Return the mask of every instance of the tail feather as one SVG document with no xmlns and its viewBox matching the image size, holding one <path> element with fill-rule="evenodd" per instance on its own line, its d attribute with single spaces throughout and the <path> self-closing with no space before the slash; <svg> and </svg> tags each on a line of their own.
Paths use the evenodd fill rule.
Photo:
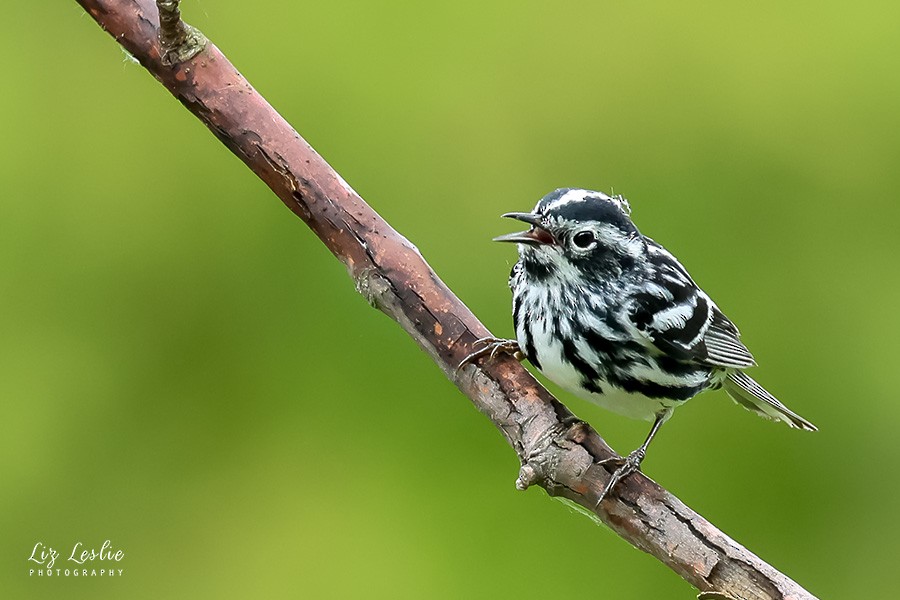
<svg viewBox="0 0 900 600">
<path fill-rule="evenodd" d="M 754 380 L 741 371 L 736 371 L 729 374 L 723 385 L 724 389 L 734 401 L 751 411 L 765 418 L 783 421 L 792 427 L 810 431 L 818 431 L 814 425 L 802 417 L 792 411 L 779 401 Z"/>
</svg>

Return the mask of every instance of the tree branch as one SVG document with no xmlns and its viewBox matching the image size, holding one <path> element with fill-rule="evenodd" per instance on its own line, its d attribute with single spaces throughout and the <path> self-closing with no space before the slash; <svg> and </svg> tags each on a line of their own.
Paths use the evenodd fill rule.
<svg viewBox="0 0 900 600">
<path fill-rule="evenodd" d="M 600 506 L 594 505 L 610 473 L 596 462 L 613 454 L 601 437 L 540 386 L 518 362 L 505 356 L 457 371 L 455 365 L 473 349 L 472 342 L 490 333 L 429 267 L 414 245 L 387 225 L 253 88 L 214 45 L 180 21 L 176 0 L 77 0 L 81 6 L 273 190 L 286 206 L 305 222 L 346 267 L 366 301 L 398 322 L 457 386 L 495 424 L 523 463 L 516 484 L 521 490 L 538 484 L 551 495 L 565 497 L 609 526 L 632 545 L 653 555 L 701 591 L 700 598 L 763 599 L 813 599 L 811 594 L 734 541 L 640 472 L 626 478 Z"/>
</svg>

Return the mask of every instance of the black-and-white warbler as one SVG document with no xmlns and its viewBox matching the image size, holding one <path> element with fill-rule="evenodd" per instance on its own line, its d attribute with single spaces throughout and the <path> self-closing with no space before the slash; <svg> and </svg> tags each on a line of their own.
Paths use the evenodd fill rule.
<svg viewBox="0 0 900 600">
<path fill-rule="evenodd" d="M 502 351 L 524 356 L 551 380 L 576 395 L 622 415 L 654 422 L 644 443 L 626 457 L 607 461 L 617 465 L 597 503 L 622 479 L 639 468 L 651 440 L 675 408 L 704 390 L 722 388 L 737 403 L 763 417 L 783 421 L 792 427 L 813 431 L 817 428 L 785 406 L 742 371 L 756 363 L 739 338 L 739 330 L 693 280 L 677 259 L 659 244 L 640 233 L 630 218 L 630 208 L 625 198 L 582 189 L 559 189 L 542 198 L 531 213 L 510 213 L 503 215 L 532 225 L 529 230 L 501 236 L 494 241 L 518 243 L 519 258 L 510 275 L 516 340 L 486 339 L 482 348 L 465 359 L 460 366 L 480 357 Z"/>
</svg>

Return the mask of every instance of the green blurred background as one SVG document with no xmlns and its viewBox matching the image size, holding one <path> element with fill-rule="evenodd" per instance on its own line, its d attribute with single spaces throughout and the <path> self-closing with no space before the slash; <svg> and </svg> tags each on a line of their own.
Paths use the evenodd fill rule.
<svg viewBox="0 0 900 600">
<path fill-rule="evenodd" d="M 522 597 L 691 598 L 696 592 L 668 569 L 538 490 L 516 492 L 517 460 L 500 436 L 396 325 L 366 305 L 341 267 L 302 223 L 72 1 L 5 5 L 2 36 L 4 140 L 0 152 L 0 583 L 3 598 L 459 598 Z M 670 247 L 738 325 L 761 365 L 753 375 L 822 430 L 810 435 L 755 418 L 716 392 L 691 402 L 664 428 L 644 466 L 647 473 L 756 553 L 821 597 L 896 597 L 900 452 L 894 432 L 900 413 L 894 376 L 898 364 L 900 129 L 900 10 L 895 2 L 712 3 L 530 2 L 254 2 L 185 0 L 184 16 L 214 40 L 246 76 L 385 218 L 416 244 L 440 275 L 497 335 L 511 335 L 506 279 L 515 251 L 488 241 L 512 228 L 498 214 L 528 208 L 553 187 L 580 186 L 625 194 L 643 231 Z M 29 577 L 27 557 L 38 540 L 66 552 L 75 541 L 98 546 L 107 538 L 126 552 L 122 579 Z M 562 399 L 624 452 L 638 445 L 647 428 L 563 394 Z"/>
</svg>

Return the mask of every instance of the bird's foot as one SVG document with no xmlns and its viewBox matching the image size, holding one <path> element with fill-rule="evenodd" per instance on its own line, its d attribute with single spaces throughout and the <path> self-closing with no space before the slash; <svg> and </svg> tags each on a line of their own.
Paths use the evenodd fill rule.
<svg viewBox="0 0 900 600">
<path fill-rule="evenodd" d="M 617 465 L 617 469 L 612 473 L 604 488 L 600 494 L 595 506 L 599 506 L 609 493 L 621 480 L 635 472 L 640 471 L 640 466 L 646 454 L 646 450 L 643 446 L 631 452 L 627 457 L 616 456 L 606 459 L 600 461 L 595 464 L 604 465 Z"/>
<path fill-rule="evenodd" d="M 512 340 L 492 337 L 486 337 L 475 341 L 473 345 L 482 347 L 466 356 L 459 364 L 456 370 L 458 371 L 468 364 L 472 363 L 478 359 L 488 355 L 490 359 L 494 359 L 498 354 L 507 354 L 520 361 L 525 358 L 516 340 Z"/>
</svg>

